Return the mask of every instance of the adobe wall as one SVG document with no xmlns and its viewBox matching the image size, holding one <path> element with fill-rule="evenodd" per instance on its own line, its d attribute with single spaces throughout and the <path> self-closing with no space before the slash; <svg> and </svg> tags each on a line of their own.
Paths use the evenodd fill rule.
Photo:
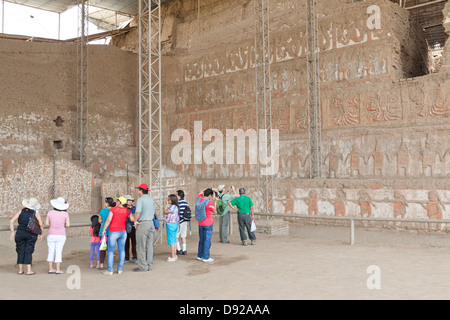
<svg viewBox="0 0 450 320">
<path fill-rule="evenodd" d="M 275 180 L 274 212 L 283 213 L 368 216 L 381 217 L 436 218 L 430 213 L 437 208 L 446 219 L 450 211 L 450 120 L 450 79 L 445 67 L 439 73 L 423 75 L 427 56 L 423 36 L 409 19 L 407 11 L 388 1 L 372 1 L 353 4 L 343 1 L 321 2 L 319 28 L 322 117 L 322 144 L 324 180 L 309 180 L 306 77 L 304 8 L 295 1 L 271 1 L 271 20 L 272 126 L 280 130 L 280 168 Z M 186 128 L 194 136 L 194 121 L 202 121 L 203 132 L 209 128 L 216 128 L 225 133 L 228 128 L 243 129 L 256 128 L 253 20 L 253 2 L 202 2 L 200 22 L 193 1 L 175 2 L 166 9 L 165 49 L 168 56 L 164 91 L 167 138 L 176 128 Z M 197 177 L 199 188 L 225 183 L 245 187 L 250 195 L 257 199 L 256 165 L 210 165 L 204 164 L 171 165 L 173 170 Z M 381 9 L 381 28 L 374 30 L 367 27 L 367 8 L 374 4 Z M 165 150 L 166 162 L 170 168 L 170 150 L 178 143 L 167 140 Z M 437 193 L 440 202 L 430 204 L 429 197 Z M 203 141 L 203 148 L 210 144 Z"/>
<path fill-rule="evenodd" d="M 53 153 L 57 156 L 57 182 L 56 196 L 67 196 L 69 202 L 75 205 L 70 212 L 79 213 L 90 211 L 91 206 L 96 210 L 102 205 L 100 189 L 102 179 L 107 176 L 125 176 L 127 164 L 132 172 L 137 170 L 136 160 L 137 82 L 137 59 L 136 55 L 111 46 L 88 46 L 88 92 L 89 116 L 87 158 L 85 166 L 76 160 L 77 120 L 77 47 L 72 44 L 54 44 L 1 40 L 0 45 L 0 89 L 0 150 L 2 197 L 0 201 L 0 215 L 8 215 L 14 208 L 19 206 L 24 197 L 37 196 L 41 202 L 48 202 L 53 183 Z M 34 172 L 31 176 L 27 172 Z"/>
<path fill-rule="evenodd" d="M 304 7 L 297 1 L 279 0 L 271 2 L 271 58 L 273 127 L 280 130 L 280 167 L 275 179 L 274 212 L 286 213 L 394 217 L 402 213 L 409 218 L 424 218 L 436 208 L 443 211 L 443 218 L 448 218 L 450 210 L 449 72 L 445 61 L 439 73 L 423 75 L 426 55 L 423 39 L 409 19 L 408 12 L 386 0 L 352 3 L 342 0 L 321 1 L 320 18 L 321 81 L 323 162 L 324 179 L 308 180 L 308 150 Z M 9 76 L 0 78 L 0 135 L 3 187 L 10 190 L 0 201 L 0 215 L 11 212 L 12 206 L 24 197 L 37 195 L 47 201 L 51 184 L 52 156 L 56 151 L 61 163 L 58 167 L 67 167 L 62 185 L 73 181 L 71 197 L 78 203 L 79 198 L 88 199 L 92 209 L 99 209 L 103 196 L 117 196 L 127 192 L 126 165 L 130 168 L 129 191 L 136 184 L 137 126 L 137 56 L 110 46 L 90 48 L 89 99 L 90 113 L 88 159 L 86 167 L 79 169 L 74 157 L 76 130 L 76 46 L 0 41 L 0 68 Z M 202 0 L 199 21 L 196 0 L 178 1 L 163 7 L 163 111 L 164 163 L 167 168 L 166 193 L 171 193 L 179 187 L 186 189 L 192 202 L 198 189 L 226 183 L 246 188 L 249 195 L 257 199 L 256 166 L 247 165 L 173 165 L 169 154 L 176 143 L 169 140 L 176 128 L 186 128 L 194 135 L 194 121 L 202 120 L 203 129 L 256 128 L 255 94 L 253 1 Z M 381 9 L 381 29 L 369 29 L 367 9 L 373 3 Z M 136 31 L 112 40 L 117 46 L 133 51 L 137 48 Z M 32 178 L 24 172 L 32 172 L 41 179 L 37 189 L 21 182 Z M 437 192 L 439 203 L 429 203 Z"/>
</svg>

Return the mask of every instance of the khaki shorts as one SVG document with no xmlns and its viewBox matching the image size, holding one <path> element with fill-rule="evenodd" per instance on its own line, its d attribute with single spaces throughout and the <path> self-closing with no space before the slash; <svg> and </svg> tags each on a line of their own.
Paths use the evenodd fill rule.
<svg viewBox="0 0 450 320">
<path fill-rule="evenodd" d="M 181 238 L 186 238 L 187 235 L 188 223 L 187 221 L 183 221 L 179 226 L 177 234 L 177 238 L 180 238 L 181 235 Z"/>
</svg>

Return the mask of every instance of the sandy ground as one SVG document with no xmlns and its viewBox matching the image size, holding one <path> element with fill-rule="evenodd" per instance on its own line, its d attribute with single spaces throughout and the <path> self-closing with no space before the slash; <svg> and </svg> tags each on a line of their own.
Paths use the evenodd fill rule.
<svg viewBox="0 0 450 320">
<path fill-rule="evenodd" d="M 216 224 L 212 242 L 211 255 L 216 260 L 210 264 L 196 260 L 197 244 L 197 227 L 193 223 L 193 234 L 188 237 L 188 255 L 182 256 L 174 263 L 165 262 L 170 250 L 165 242 L 156 245 L 153 271 L 144 273 L 133 273 L 134 263 L 126 263 L 122 275 L 104 276 L 101 271 L 89 268 L 89 238 L 84 236 L 68 238 L 63 253 L 63 275 L 49 275 L 45 261 L 47 248 L 45 240 L 37 244 L 33 259 L 34 276 L 17 276 L 15 244 L 9 241 L 9 232 L 0 232 L 0 299 L 163 299 L 192 299 L 197 300 L 210 299 L 256 299 L 279 300 L 320 299 L 450 299 L 450 235 L 443 233 L 421 234 L 416 231 L 372 230 L 357 228 L 355 234 L 356 244 L 349 246 L 349 227 L 343 227 L 290 225 L 290 236 L 274 236 L 257 233 L 257 245 L 242 247 L 237 232 L 230 236 L 231 244 L 220 244 Z M 79 273 L 67 273 L 69 265 L 78 267 Z M 379 289 L 369 289 L 368 284 L 380 284 Z M 80 288 L 72 288 L 79 282 Z M 375 272 L 369 266 L 376 266 Z"/>
</svg>

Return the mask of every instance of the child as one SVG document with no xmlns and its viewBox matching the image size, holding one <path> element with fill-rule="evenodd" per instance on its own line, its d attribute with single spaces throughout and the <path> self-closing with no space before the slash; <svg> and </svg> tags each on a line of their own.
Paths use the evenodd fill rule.
<svg viewBox="0 0 450 320">
<path fill-rule="evenodd" d="M 91 250 L 90 255 L 90 268 L 94 268 L 93 260 L 94 254 L 95 251 L 97 258 L 97 264 L 96 268 L 99 269 L 100 265 L 100 254 L 99 250 L 100 248 L 101 238 L 99 235 L 99 233 L 101 225 L 99 222 L 99 216 L 97 215 L 93 215 L 90 220 L 91 220 L 91 227 L 89 228 L 89 232 L 91 236 L 90 243 Z"/>
</svg>

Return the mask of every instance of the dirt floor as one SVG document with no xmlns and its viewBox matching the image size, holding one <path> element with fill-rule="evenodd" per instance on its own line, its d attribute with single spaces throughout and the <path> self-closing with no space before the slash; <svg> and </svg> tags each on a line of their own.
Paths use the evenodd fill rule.
<svg viewBox="0 0 450 320">
<path fill-rule="evenodd" d="M 188 237 L 188 255 L 182 256 L 174 263 L 165 262 L 170 250 L 165 242 L 156 245 L 153 271 L 144 273 L 133 273 L 134 263 L 126 263 L 122 275 L 104 276 L 101 271 L 89 268 L 89 237 L 84 236 L 68 238 L 63 251 L 63 275 L 49 275 L 45 261 L 47 248 L 45 240 L 37 244 L 33 262 L 34 276 L 17 275 L 15 243 L 9 241 L 9 232 L 0 232 L 0 299 L 157 299 L 232 300 L 249 299 L 283 300 L 318 299 L 450 299 L 450 235 L 445 233 L 428 234 L 410 231 L 380 230 L 357 228 L 355 232 L 355 245 L 349 246 L 350 231 L 348 227 L 313 226 L 290 224 L 290 236 L 274 236 L 257 233 L 257 245 L 244 247 L 240 245 L 238 231 L 230 236 L 231 244 L 223 244 L 219 242 L 216 224 L 210 255 L 216 260 L 210 264 L 196 260 L 197 244 L 197 229 L 193 223 L 193 234 Z M 69 265 L 79 269 L 79 277 L 75 278 L 76 273 L 67 273 Z M 379 289 L 369 289 L 379 283 Z M 81 287 L 73 288 L 77 283 Z"/>
</svg>

